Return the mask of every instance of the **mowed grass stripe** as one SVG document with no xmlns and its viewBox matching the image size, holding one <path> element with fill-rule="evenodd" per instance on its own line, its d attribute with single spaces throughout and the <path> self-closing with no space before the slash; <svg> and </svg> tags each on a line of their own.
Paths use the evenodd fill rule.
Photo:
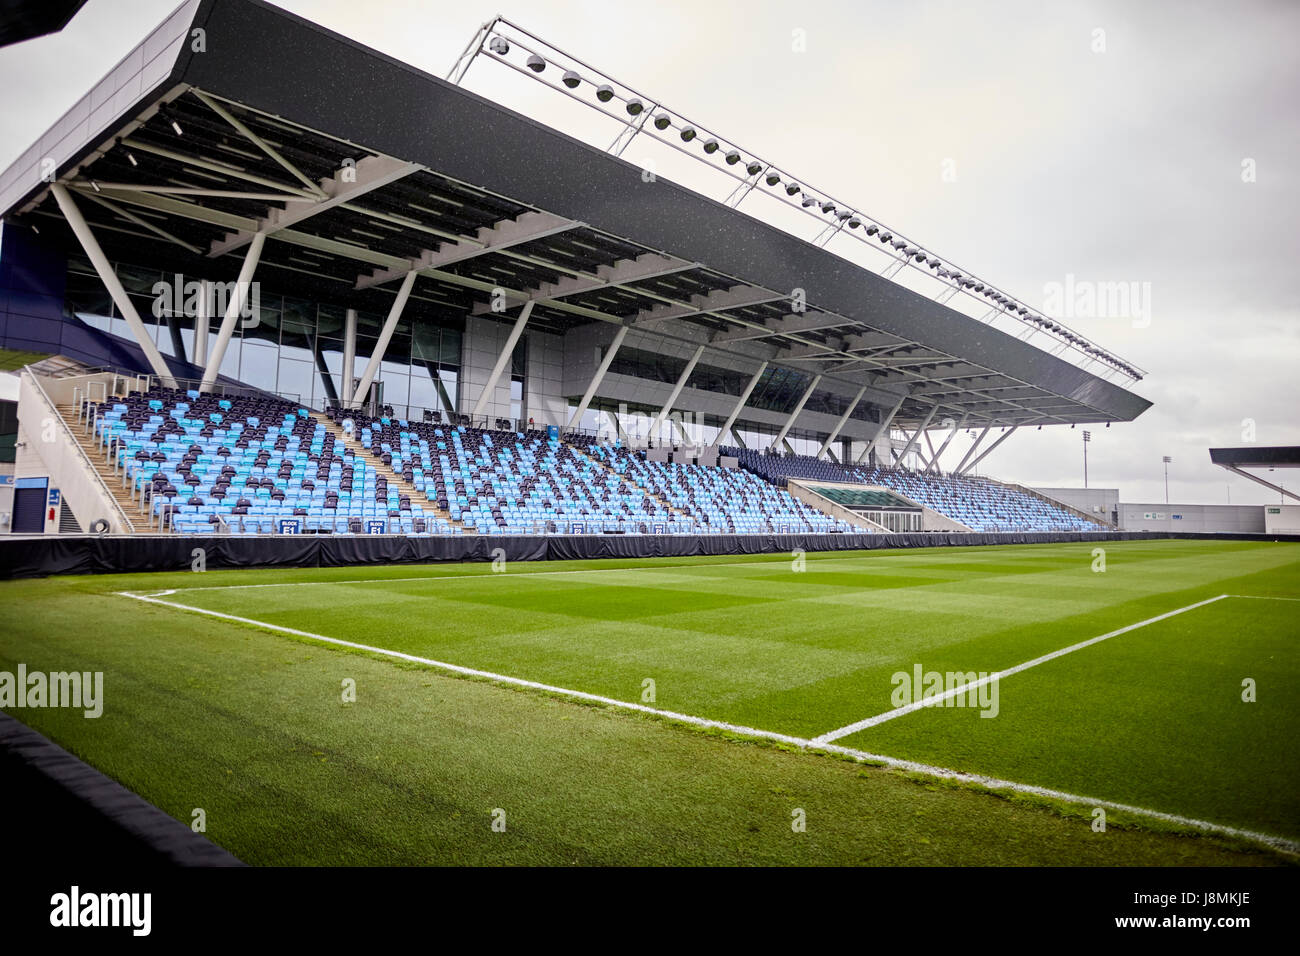
<svg viewBox="0 0 1300 956">
<path fill-rule="evenodd" d="M 650 568 L 636 575 L 615 571 L 582 575 L 485 574 L 465 579 L 240 591 L 183 592 L 186 603 L 281 625 L 621 699 L 640 699 L 643 681 L 654 680 L 658 705 L 703 717 L 811 737 L 889 708 L 892 674 L 920 662 L 929 669 L 995 671 L 1212 595 L 1224 566 L 1194 548 L 1187 572 L 1172 575 L 1166 550 L 1152 571 L 1146 542 L 1141 548 L 1114 548 L 1107 574 L 1092 573 L 1089 547 L 1034 548 L 1026 567 L 1047 553 L 1048 563 L 1030 585 L 1022 574 L 1013 585 L 1006 583 L 1007 548 L 966 554 L 965 564 L 978 566 L 980 557 L 998 571 L 982 582 L 972 580 L 969 566 L 961 582 L 879 590 L 870 584 L 877 573 L 893 580 L 896 562 L 915 566 L 925 558 L 916 552 L 809 563 L 810 570 L 796 574 L 789 565 Z M 809 588 L 826 569 L 863 582 L 857 587 Z M 1278 560 L 1275 551 L 1243 552 L 1266 565 Z M 947 551 L 925 552 L 946 567 L 954 560 Z M 1203 589 L 1168 591 L 1208 579 Z M 1146 581 L 1146 593 L 1135 597 L 1136 581 Z M 1129 582 L 1118 594 L 1111 582 Z"/>
<path fill-rule="evenodd" d="M 956 768 L 1072 790 L 1104 793 L 1114 799 L 1293 838 L 1300 836 L 1300 766 L 1293 743 L 1300 738 L 1300 636 L 1294 612 L 1277 602 L 1228 599 L 1095 646 L 1002 682 L 996 719 L 980 719 L 977 711 L 934 707 L 842 739 L 838 742 L 922 761 L 943 759 Z M 1245 678 L 1256 682 L 1256 702 L 1242 700 Z"/>
<path fill-rule="evenodd" d="M 1121 813 L 1103 838 L 1091 831 L 1087 815 L 1068 809 L 1064 815 L 967 790 L 919 784 L 894 773 L 686 732 L 679 728 L 309 644 L 195 615 L 133 603 L 134 613 L 123 613 L 121 598 L 87 592 L 65 580 L 0 583 L 0 667 L 104 670 L 108 698 L 104 717 L 90 722 L 64 710 L 24 711 L 21 718 L 187 824 L 195 805 L 207 810 L 208 836 L 253 864 L 678 864 L 916 864 L 1248 865 L 1281 861 L 1274 853 L 1243 851 L 1214 836 L 1189 837 L 1121 828 Z M 338 687 L 343 676 L 357 680 L 358 703 L 342 705 Z M 507 832 L 492 833 L 490 813 L 498 807 L 507 811 Z M 807 812 L 807 833 L 791 832 L 791 810 Z"/>
</svg>

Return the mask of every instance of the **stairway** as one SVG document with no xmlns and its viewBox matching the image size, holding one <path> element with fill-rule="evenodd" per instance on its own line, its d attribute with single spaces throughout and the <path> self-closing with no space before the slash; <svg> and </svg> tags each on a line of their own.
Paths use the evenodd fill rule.
<svg viewBox="0 0 1300 956">
<path fill-rule="evenodd" d="M 150 531 L 150 515 L 131 494 L 131 488 L 122 486 L 123 475 L 121 471 L 114 472 L 111 460 L 97 443 L 95 435 L 86 429 L 85 424 L 77 422 L 77 410 L 72 404 L 57 406 L 57 408 L 70 433 L 84 452 L 111 496 L 117 501 L 136 532 Z"/>
<path fill-rule="evenodd" d="M 342 428 L 323 413 L 309 411 L 310 417 L 325 427 L 335 438 L 337 443 L 350 450 L 360 459 L 366 461 L 378 474 L 386 479 L 390 487 L 397 489 L 400 495 L 409 497 L 412 507 L 420 506 L 424 511 L 452 524 L 464 528 L 465 535 L 478 534 L 474 526 L 453 519 L 448 511 L 444 509 L 407 481 L 390 466 L 385 464 L 357 439 L 346 434 Z"/>
</svg>

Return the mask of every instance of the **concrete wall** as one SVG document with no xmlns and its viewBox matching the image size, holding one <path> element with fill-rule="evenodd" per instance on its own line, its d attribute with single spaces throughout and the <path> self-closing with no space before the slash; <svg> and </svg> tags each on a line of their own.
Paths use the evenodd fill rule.
<svg viewBox="0 0 1300 956">
<path fill-rule="evenodd" d="M 99 518 L 107 519 L 111 533 L 125 533 L 132 530 L 93 466 L 86 458 L 62 419 L 46 400 L 33 374 L 25 372 L 22 377 L 19 407 L 19 428 L 15 470 L 15 478 L 47 477 L 49 490 L 59 490 L 61 500 L 66 502 L 83 529 L 88 529 Z M 52 520 L 46 507 L 45 533 L 52 533 L 58 530 L 57 506 Z"/>
<path fill-rule="evenodd" d="M 1264 505 L 1219 505 L 1140 503 L 1121 502 L 1118 506 L 1121 530 L 1130 531 L 1234 532 L 1241 533 L 1265 533 Z"/>
<path fill-rule="evenodd" d="M 508 322 L 476 317 L 467 317 L 462 342 L 461 367 L 457 396 L 458 411 L 462 414 L 471 414 L 483 391 L 485 385 L 510 333 L 516 314 L 510 314 Z M 508 365 L 499 379 L 490 399 L 483 409 L 482 414 L 493 419 L 511 417 L 510 385 L 510 371 Z"/>
<path fill-rule="evenodd" d="M 524 400 L 521 416 L 526 422 L 531 416 L 539 429 L 553 424 L 562 427 L 567 424 L 568 406 L 564 391 L 564 374 L 565 352 L 563 337 L 540 332 L 526 332 L 527 359 Z"/>
<path fill-rule="evenodd" d="M 1265 515 L 1265 529 L 1267 533 L 1300 533 L 1300 505 L 1265 505 L 1264 509 Z"/>
<path fill-rule="evenodd" d="M 1119 490 L 1114 488 L 1085 488 L 1035 487 L 1032 490 L 1084 512 L 1110 521 L 1119 504 Z"/>
</svg>

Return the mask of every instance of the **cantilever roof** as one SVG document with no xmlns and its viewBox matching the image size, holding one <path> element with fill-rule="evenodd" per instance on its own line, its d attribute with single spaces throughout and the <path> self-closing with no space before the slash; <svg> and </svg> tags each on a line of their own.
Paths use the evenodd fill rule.
<svg viewBox="0 0 1300 956">
<path fill-rule="evenodd" d="M 1300 446 L 1275 446 L 1265 447 L 1212 448 L 1209 451 L 1212 464 L 1232 466 L 1238 468 L 1287 468 L 1300 467 Z"/>
<path fill-rule="evenodd" d="M 415 298 L 452 314 L 487 313 L 492 289 L 536 301 L 532 324 L 555 332 L 595 321 L 629 325 L 749 358 L 825 375 L 822 387 L 850 395 L 866 384 L 868 400 L 884 405 L 906 395 L 896 423 L 915 426 L 937 403 L 943 415 L 970 415 L 969 423 L 1038 424 L 1132 420 L 1151 404 L 1130 391 L 730 207 L 663 179 L 647 185 L 637 167 L 502 106 L 257 0 L 188 0 L 1 177 L 0 210 L 9 222 L 40 224 L 42 237 L 77 250 L 43 178 L 51 163 L 73 192 L 110 258 L 217 278 L 235 272 L 253 233 L 268 235 L 260 271 L 362 308 L 386 309 L 402 273 L 418 267 Z M 787 298 L 793 288 L 806 289 L 808 312 L 791 315 Z M 194 51 L 196 28 L 205 49 Z"/>
</svg>

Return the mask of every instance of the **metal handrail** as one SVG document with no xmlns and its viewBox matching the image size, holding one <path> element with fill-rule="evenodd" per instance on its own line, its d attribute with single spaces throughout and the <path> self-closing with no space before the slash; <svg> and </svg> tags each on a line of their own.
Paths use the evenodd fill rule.
<svg viewBox="0 0 1300 956">
<path fill-rule="evenodd" d="M 134 533 L 135 527 L 116 498 L 111 492 L 97 469 L 81 445 L 71 433 L 71 429 L 42 385 L 39 376 L 24 367 L 21 371 L 30 377 L 37 392 L 57 419 L 62 423 L 85 466 L 90 469 L 95 481 L 100 485 L 128 532 Z"/>
</svg>

